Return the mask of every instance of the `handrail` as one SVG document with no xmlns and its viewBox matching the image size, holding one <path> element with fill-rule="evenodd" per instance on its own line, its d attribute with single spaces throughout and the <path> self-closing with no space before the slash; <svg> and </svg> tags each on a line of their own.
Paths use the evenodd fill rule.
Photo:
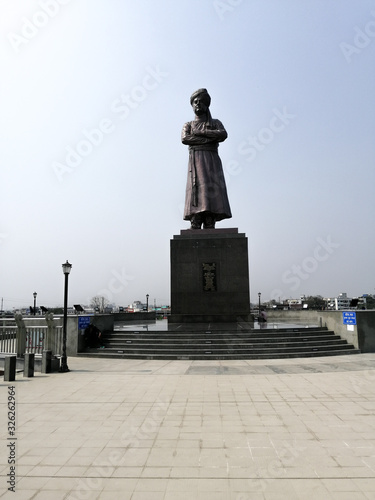
<svg viewBox="0 0 375 500">
<path fill-rule="evenodd" d="M 23 357 L 25 353 L 32 353 L 41 355 L 45 349 L 51 350 L 53 356 L 61 354 L 62 336 L 62 326 L 55 321 L 52 313 L 48 313 L 42 317 L 24 319 L 21 314 L 16 314 L 14 318 L 8 318 L 0 319 L 0 354 L 15 354 L 19 357 Z"/>
</svg>

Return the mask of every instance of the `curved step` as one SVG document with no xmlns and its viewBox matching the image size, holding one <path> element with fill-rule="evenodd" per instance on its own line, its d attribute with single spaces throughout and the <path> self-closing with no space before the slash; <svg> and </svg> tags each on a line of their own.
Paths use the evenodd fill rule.
<svg viewBox="0 0 375 500">
<path fill-rule="evenodd" d="M 268 359 L 273 359 L 289 357 L 305 357 L 352 354 L 361 352 L 332 331 L 324 327 L 269 329 L 245 331 L 232 330 L 196 331 L 119 331 L 103 332 L 102 340 L 104 347 L 99 349 L 89 349 L 79 355 L 139 359 Z"/>
</svg>

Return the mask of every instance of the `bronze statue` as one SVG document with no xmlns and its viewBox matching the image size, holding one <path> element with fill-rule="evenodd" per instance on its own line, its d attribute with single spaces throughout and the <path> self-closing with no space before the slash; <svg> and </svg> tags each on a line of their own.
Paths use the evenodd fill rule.
<svg viewBox="0 0 375 500">
<path fill-rule="evenodd" d="M 216 221 L 232 217 L 226 187 L 222 164 L 218 152 L 218 144 L 227 138 L 227 133 L 222 123 L 216 119 L 212 119 L 209 108 L 211 99 L 206 89 L 200 89 L 193 93 L 190 99 L 195 115 L 195 120 L 185 123 L 182 132 L 182 143 L 189 146 L 189 157 L 184 216 L 184 220 L 191 220 L 191 229 L 200 229 L 203 223 L 203 228 L 214 228 Z"/>
</svg>

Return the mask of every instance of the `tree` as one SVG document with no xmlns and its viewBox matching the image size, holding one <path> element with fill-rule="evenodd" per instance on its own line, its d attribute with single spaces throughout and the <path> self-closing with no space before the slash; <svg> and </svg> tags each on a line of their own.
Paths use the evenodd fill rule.
<svg viewBox="0 0 375 500">
<path fill-rule="evenodd" d="M 326 307 L 326 303 L 324 299 L 319 295 L 315 296 L 311 296 L 307 297 L 304 301 L 308 306 L 309 309 L 313 309 L 318 310 L 324 309 Z"/>
<path fill-rule="evenodd" d="M 104 296 L 94 296 L 91 300 L 90 305 L 94 310 L 99 312 L 102 313 L 103 313 L 105 309 L 109 302 Z"/>
<path fill-rule="evenodd" d="M 375 309 L 375 298 L 369 295 L 366 298 L 366 309 Z"/>
</svg>

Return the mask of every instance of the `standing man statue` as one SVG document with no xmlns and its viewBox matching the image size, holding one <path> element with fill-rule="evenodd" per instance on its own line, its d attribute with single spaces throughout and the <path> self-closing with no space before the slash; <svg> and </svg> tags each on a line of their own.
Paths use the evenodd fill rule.
<svg viewBox="0 0 375 500">
<path fill-rule="evenodd" d="M 189 146 L 189 157 L 184 216 L 184 220 L 191 220 L 191 229 L 200 229 L 202 225 L 204 229 L 214 228 L 217 221 L 232 217 L 226 187 L 222 164 L 218 152 L 218 144 L 227 138 L 227 133 L 222 123 L 216 119 L 212 119 L 209 108 L 211 99 L 206 89 L 199 89 L 189 98 L 195 114 L 195 120 L 185 123 L 182 132 L 182 143 Z"/>
</svg>

